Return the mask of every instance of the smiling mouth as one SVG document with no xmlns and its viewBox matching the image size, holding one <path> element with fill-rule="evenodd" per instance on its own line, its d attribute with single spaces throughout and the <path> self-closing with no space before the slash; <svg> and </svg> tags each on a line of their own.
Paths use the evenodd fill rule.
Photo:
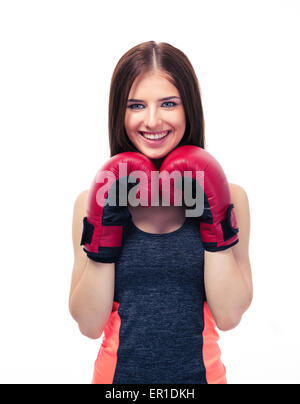
<svg viewBox="0 0 300 404">
<path fill-rule="evenodd" d="M 170 131 L 166 131 L 162 132 L 156 133 L 151 133 L 139 132 L 143 137 L 149 140 L 160 140 L 164 138 L 169 135 Z"/>
</svg>

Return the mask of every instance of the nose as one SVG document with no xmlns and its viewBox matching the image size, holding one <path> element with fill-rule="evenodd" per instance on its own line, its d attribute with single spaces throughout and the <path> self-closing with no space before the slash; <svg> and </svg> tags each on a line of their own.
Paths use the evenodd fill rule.
<svg viewBox="0 0 300 404">
<path fill-rule="evenodd" d="M 161 114 L 160 116 L 160 112 L 154 105 L 153 107 L 149 107 L 147 111 L 144 119 L 145 127 L 147 127 L 149 129 L 154 129 L 158 128 L 159 130 L 159 125 L 161 125 L 162 121 Z"/>
</svg>

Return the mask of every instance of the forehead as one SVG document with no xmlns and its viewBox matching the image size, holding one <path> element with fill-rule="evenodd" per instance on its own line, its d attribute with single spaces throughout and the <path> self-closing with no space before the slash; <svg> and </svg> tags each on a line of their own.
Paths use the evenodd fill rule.
<svg viewBox="0 0 300 404">
<path fill-rule="evenodd" d="M 176 87 L 170 82 L 170 78 L 165 74 L 156 72 L 157 73 L 148 73 L 142 74 L 137 77 L 133 83 L 129 93 L 129 98 L 140 98 L 144 99 L 148 97 L 154 97 L 161 98 L 167 96 L 175 95 L 179 96 L 179 93 Z"/>
</svg>

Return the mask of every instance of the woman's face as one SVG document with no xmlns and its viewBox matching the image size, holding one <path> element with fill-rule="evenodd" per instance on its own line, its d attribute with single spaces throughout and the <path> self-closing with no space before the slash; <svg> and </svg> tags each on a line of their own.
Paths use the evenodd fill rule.
<svg viewBox="0 0 300 404">
<path fill-rule="evenodd" d="M 167 80 L 163 73 L 159 72 L 151 72 L 137 77 L 132 85 L 127 102 L 127 106 L 125 116 L 125 129 L 130 140 L 139 151 L 151 159 L 160 159 L 164 157 L 178 145 L 184 134 L 186 125 L 185 114 L 181 98 L 177 88 Z M 161 99 L 169 98 L 165 100 Z"/>
</svg>

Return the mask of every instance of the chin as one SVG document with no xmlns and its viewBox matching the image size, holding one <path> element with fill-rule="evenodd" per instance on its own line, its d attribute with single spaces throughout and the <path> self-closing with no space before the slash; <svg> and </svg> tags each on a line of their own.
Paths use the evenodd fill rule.
<svg viewBox="0 0 300 404">
<path fill-rule="evenodd" d="M 141 150 L 141 153 L 148 157 L 149 159 L 154 160 L 159 160 L 165 158 L 166 156 L 169 152 L 169 150 L 158 152 L 160 151 L 151 150 L 145 149 L 147 150 Z"/>
</svg>

